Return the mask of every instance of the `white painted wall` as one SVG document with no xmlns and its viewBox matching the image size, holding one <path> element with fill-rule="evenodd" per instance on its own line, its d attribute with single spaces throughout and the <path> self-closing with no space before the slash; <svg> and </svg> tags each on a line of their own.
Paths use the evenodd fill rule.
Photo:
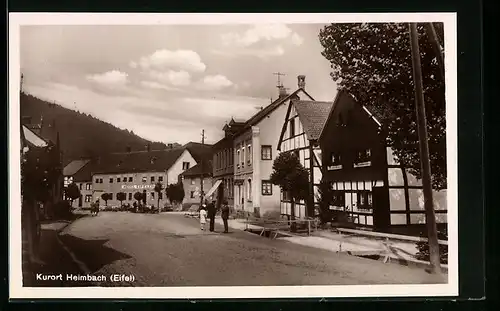
<svg viewBox="0 0 500 311">
<path fill-rule="evenodd" d="M 189 168 L 191 168 L 197 164 L 197 163 L 188 150 L 184 150 L 184 151 L 181 155 L 176 161 L 170 168 L 167 172 L 167 175 L 168 184 L 174 184 L 178 182 L 178 176 L 184 171 L 183 168 L 183 162 L 189 162 L 190 164 Z M 165 185 L 166 183 L 167 181 L 165 181 Z"/>
</svg>

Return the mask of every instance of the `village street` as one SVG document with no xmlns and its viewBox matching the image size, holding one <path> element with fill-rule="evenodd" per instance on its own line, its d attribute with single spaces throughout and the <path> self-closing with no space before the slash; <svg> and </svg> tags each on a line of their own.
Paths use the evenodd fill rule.
<svg viewBox="0 0 500 311">
<path fill-rule="evenodd" d="M 200 286 L 311 285 L 425 283 L 432 283 L 430 276 L 421 269 L 413 267 L 406 267 L 332 252 L 305 246 L 298 245 L 277 239 L 273 240 L 242 231 L 233 230 L 228 234 L 223 234 L 221 226 L 216 225 L 216 233 L 201 232 L 197 219 L 187 218 L 180 214 L 173 213 L 155 214 L 137 214 L 121 212 L 102 212 L 96 217 L 84 217 L 75 221 L 61 232 L 60 239 L 76 260 L 85 268 L 82 274 L 89 273 L 108 276 L 106 282 L 99 283 L 100 286 Z M 134 275 L 134 282 L 110 282 L 109 277 L 113 274 Z M 79 286 L 69 281 L 62 286 Z M 51 282 L 44 282 L 46 287 Z"/>
</svg>

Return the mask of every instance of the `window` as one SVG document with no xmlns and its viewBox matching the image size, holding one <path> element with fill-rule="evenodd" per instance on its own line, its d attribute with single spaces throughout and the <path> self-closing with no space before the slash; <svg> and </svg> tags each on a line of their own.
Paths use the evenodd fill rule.
<svg viewBox="0 0 500 311">
<path fill-rule="evenodd" d="M 269 181 L 262 181 L 262 195 L 272 195 L 272 183 Z"/>
<path fill-rule="evenodd" d="M 143 183 L 147 182 L 147 177 L 145 176 L 142 177 L 142 181 Z"/>
<path fill-rule="evenodd" d="M 132 200 L 132 193 L 128 193 L 128 200 Z"/>
<path fill-rule="evenodd" d="M 194 194 L 195 192 L 196 191 L 191 191 L 190 194 L 190 198 L 195 198 Z"/>
<path fill-rule="evenodd" d="M 120 181 L 121 183 L 121 178 L 119 176 L 117 179 L 118 184 Z"/>
<path fill-rule="evenodd" d="M 355 162 L 354 163 L 355 167 L 365 166 L 369 166 L 371 163 L 371 150 L 369 149 L 364 149 L 366 150 L 359 151 L 356 156 Z"/>
<path fill-rule="evenodd" d="M 85 202 L 87 202 L 87 203 L 92 201 L 92 196 L 90 195 L 86 195 L 85 198 Z"/>
<path fill-rule="evenodd" d="M 268 145 L 264 145 L 262 146 L 261 147 L 261 159 L 264 160 L 272 160 L 272 147 Z"/>
<path fill-rule="evenodd" d="M 155 177 L 153 176 L 151 176 L 151 182 L 155 182 Z"/>
<path fill-rule="evenodd" d="M 86 190 L 91 190 L 91 183 L 87 183 L 86 186 Z"/>
<path fill-rule="evenodd" d="M 357 193 L 358 202 L 357 203 L 358 209 L 372 209 L 372 193 L 369 191 L 361 191 Z"/>
<path fill-rule="evenodd" d="M 128 180 L 129 182 L 133 182 L 133 177 L 129 177 Z"/>
<path fill-rule="evenodd" d="M 79 189 L 82 190 L 83 189 L 83 185 L 81 182 L 79 185 Z"/>
<path fill-rule="evenodd" d="M 155 192 L 151 192 L 151 199 L 154 199 L 155 195 Z"/>
<path fill-rule="evenodd" d="M 109 193 L 109 200 L 113 200 L 113 193 Z"/>
<path fill-rule="evenodd" d="M 339 165 L 341 160 L 340 154 L 336 153 L 332 153 L 331 156 L 331 164 L 334 165 Z"/>
<path fill-rule="evenodd" d="M 295 135 L 295 118 L 294 118 L 289 121 L 290 134 L 290 138 L 294 137 Z"/>
<path fill-rule="evenodd" d="M 163 176 L 159 176 L 158 179 L 159 182 L 163 182 Z"/>
<path fill-rule="evenodd" d="M 248 154 L 248 158 L 247 163 L 250 164 L 251 162 L 252 155 L 251 150 L 251 144 L 248 144 L 247 149 Z"/>
<path fill-rule="evenodd" d="M 283 201 L 291 201 L 291 199 L 290 192 L 286 191 L 282 191 L 283 197 Z"/>
<path fill-rule="evenodd" d="M 340 207 L 344 207 L 345 205 L 345 193 L 342 191 L 333 191 L 332 194 L 332 205 Z"/>
<path fill-rule="evenodd" d="M 161 192 L 159 192 L 159 199 L 162 200 L 163 198 L 163 193 Z"/>
<path fill-rule="evenodd" d="M 96 177 L 95 183 L 99 183 L 99 179 L 97 178 Z"/>
<path fill-rule="evenodd" d="M 110 178 L 109 181 L 109 183 L 113 183 L 113 178 Z"/>
<path fill-rule="evenodd" d="M 183 169 L 184 170 L 185 170 L 189 169 L 190 165 L 190 163 L 188 162 L 183 162 L 183 167 L 182 165 Z"/>
<path fill-rule="evenodd" d="M 237 165 L 238 169 L 240 166 L 239 162 L 240 164 L 240 151 L 238 148 L 237 153 Z"/>
</svg>

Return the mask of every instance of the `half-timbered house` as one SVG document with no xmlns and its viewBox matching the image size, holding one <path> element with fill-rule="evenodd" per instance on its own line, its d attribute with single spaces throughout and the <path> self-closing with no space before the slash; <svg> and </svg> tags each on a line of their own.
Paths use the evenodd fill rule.
<svg viewBox="0 0 500 311">
<path fill-rule="evenodd" d="M 423 230 L 422 226 L 425 224 L 425 216 L 422 183 L 395 159 L 391 148 L 387 146 L 385 137 L 381 129 L 383 119 L 375 117 L 367 108 L 360 104 L 348 93 L 340 92 L 336 98 L 318 140 L 322 151 L 322 160 L 324 172 L 323 177 L 330 182 L 333 192 L 330 209 L 347 212 L 349 218 L 356 226 L 368 228 L 378 231 L 398 233 L 417 233 Z M 438 226 L 445 226 L 447 221 L 446 191 L 433 191 L 434 205 Z"/>
<path fill-rule="evenodd" d="M 318 187 L 322 177 L 322 162 L 321 151 L 318 140 L 333 104 L 333 102 L 324 102 L 309 100 L 292 100 L 289 105 L 288 108 L 278 144 L 278 150 L 281 152 L 292 152 L 300 159 L 300 163 L 309 171 L 310 181 L 309 195 L 307 199 L 295 203 L 295 211 L 294 216 L 300 218 L 315 216 L 319 201 Z M 291 201 L 288 193 L 281 191 L 281 214 L 291 216 Z"/>
</svg>

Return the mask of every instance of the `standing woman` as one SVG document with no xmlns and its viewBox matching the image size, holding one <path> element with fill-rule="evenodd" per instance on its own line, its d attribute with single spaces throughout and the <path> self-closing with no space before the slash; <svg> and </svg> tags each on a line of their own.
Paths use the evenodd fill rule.
<svg viewBox="0 0 500 311">
<path fill-rule="evenodd" d="M 224 224 L 224 233 L 228 233 L 228 224 L 229 210 L 229 206 L 227 201 L 225 200 L 223 203 L 221 212 L 221 216 Z"/>
</svg>

